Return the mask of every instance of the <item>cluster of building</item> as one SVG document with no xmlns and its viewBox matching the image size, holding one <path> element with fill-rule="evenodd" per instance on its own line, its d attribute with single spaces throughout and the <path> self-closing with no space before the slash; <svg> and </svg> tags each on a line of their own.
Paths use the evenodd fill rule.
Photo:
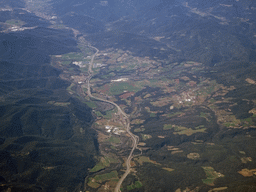
<svg viewBox="0 0 256 192">
<path fill-rule="evenodd" d="M 80 67 L 80 68 L 84 66 L 84 65 L 83 61 L 74 61 L 71 63 Z"/>
<path fill-rule="evenodd" d="M 13 32 L 18 31 L 23 31 L 29 29 L 33 29 L 37 27 L 24 27 L 14 26 L 8 29 Z"/>
<path fill-rule="evenodd" d="M 106 124 L 105 129 L 106 129 L 108 133 L 112 133 L 111 132 L 117 135 L 121 135 L 119 134 L 126 132 L 124 130 L 120 130 L 120 128 L 107 125 Z"/>
<path fill-rule="evenodd" d="M 187 92 L 183 92 L 180 97 L 178 97 L 179 102 L 180 104 L 184 102 L 193 102 L 194 104 L 196 97 L 197 96 L 192 96 Z"/>
<path fill-rule="evenodd" d="M 93 68 L 97 68 L 107 66 L 106 64 L 98 63 L 94 63 L 93 66 Z"/>
<path fill-rule="evenodd" d="M 112 80 L 111 81 L 111 82 L 115 82 L 128 81 L 130 79 L 126 78 L 118 78 L 120 79 Z"/>
<path fill-rule="evenodd" d="M 0 11 L 13 11 L 13 9 L 9 8 L 0 8 Z"/>
</svg>

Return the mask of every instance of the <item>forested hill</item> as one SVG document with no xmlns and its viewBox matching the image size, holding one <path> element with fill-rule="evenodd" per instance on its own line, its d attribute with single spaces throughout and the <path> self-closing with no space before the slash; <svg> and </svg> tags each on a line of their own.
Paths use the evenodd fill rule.
<svg viewBox="0 0 256 192">
<path fill-rule="evenodd" d="M 60 78 L 62 71 L 51 66 L 51 55 L 56 55 L 79 51 L 72 31 L 49 28 L 51 24 L 46 20 L 24 10 L 20 9 L 13 9 L 13 7 L 19 8 L 26 4 L 21 1 L 6 1 L 0 4 L 4 9 L 0 13 L 2 32 L 0 36 L 0 138 L 1 142 L 0 149 L 0 184 L 1 182 L 0 191 L 5 191 L 9 188 L 12 191 L 51 191 L 66 190 L 71 191 L 78 186 L 82 184 L 88 173 L 87 169 L 93 167 L 95 163 L 93 157 L 97 152 L 97 146 L 96 133 L 91 128 L 93 121 L 90 108 L 79 100 L 69 94 L 66 89 L 71 83 Z M 8 27 L 14 25 L 21 27 L 27 30 L 13 31 L 8 31 Z"/>
</svg>

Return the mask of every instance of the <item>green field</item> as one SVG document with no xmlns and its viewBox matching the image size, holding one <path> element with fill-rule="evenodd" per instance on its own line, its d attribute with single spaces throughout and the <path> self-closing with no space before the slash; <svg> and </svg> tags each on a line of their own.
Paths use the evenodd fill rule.
<svg viewBox="0 0 256 192">
<path fill-rule="evenodd" d="M 202 179 L 203 183 L 205 183 L 205 184 L 213 186 L 214 184 L 214 180 L 220 177 L 224 177 L 225 176 L 220 173 L 218 173 L 213 169 L 215 168 L 209 167 L 202 167 L 204 170 L 206 174 L 207 179 L 206 177 L 206 179 Z"/>
<path fill-rule="evenodd" d="M 95 111 L 95 113 L 98 117 L 102 117 L 106 119 L 111 119 L 112 118 L 112 114 L 116 112 L 116 109 L 112 110 L 106 111 L 106 114 L 104 115 L 99 111 Z M 92 103 L 91 106 L 93 106 Z"/>
<path fill-rule="evenodd" d="M 115 109 L 112 110 L 106 111 L 106 115 L 104 115 L 104 119 L 105 118 L 109 119 L 112 118 L 112 114 L 118 111 Z"/>
<path fill-rule="evenodd" d="M 99 163 L 94 166 L 90 171 L 91 172 L 96 172 L 100 170 L 106 168 L 104 167 L 109 167 L 111 163 L 118 163 L 118 160 L 112 157 L 102 157 Z"/>
<path fill-rule="evenodd" d="M 62 55 L 62 59 L 71 60 L 84 60 L 84 57 L 82 53 L 71 52 L 71 53 L 64 54 Z"/>
<path fill-rule="evenodd" d="M 200 125 L 200 126 L 195 127 L 196 130 L 204 128 L 204 125 Z"/>
<path fill-rule="evenodd" d="M 186 128 L 186 129 L 179 131 L 175 132 L 176 134 L 183 135 L 184 134 L 188 136 L 192 135 L 192 134 L 200 132 L 203 133 L 205 132 L 206 128 L 205 128 L 194 130 L 190 128 Z"/>
<path fill-rule="evenodd" d="M 148 139 L 151 139 L 153 137 L 151 135 L 145 134 L 141 134 L 142 140 L 144 141 Z"/>
<path fill-rule="evenodd" d="M 89 61 L 86 57 L 85 59 L 83 53 L 75 52 L 69 52 L 71 53 L 64 54 L 60 56 L 53 55 L 53 58 L 60 62 L 61 62 L 62 65 L 68 65 L 75 61 L 81 61 L 86 62 L 84 61 Z M 84 68 L 88 69 L 87 68 L 87 65 L 85 64 L 83 68 L 84 73 L 85 72 L 87 71 Z M 71 68 L 68 70 L 72 70 Z"/>
<path fill-rule="evenodd" d="M 244 126 L 248 125 L 246 126 L 253 126 L 254 124 L 253 120 L 250 116 L 249 118 L 243 119 L 241 121 L 244 125 Z M 251 117 L 255 117 L 255 113 L 254 115 Z"/>
<path fill-rule="evenodd" d="M 62 60 L 61 64 L 62 62 L 62 65 L 68 65 L 72 62 L 69 60 Z"/>
<path fill-rule="evenodd" d="M 96 182 L 91 178 L 89 178 L 89 183 L 88 181 L 87 185 L 92 188 L 96 188 L 100 187 L 100 184 Z"/>
<path fill-rule="evenodd" d="M 133 159 L 135 160 L 141 165 L 143 165 L 145 163 L 151 163 L 156 165 L 160 165 L 160 164 L 154 161 L 150 160 L 150 158 L 145 156 L 140 156 L 136 158 Z"/>
<path fill-rule="evenodd" d="M 99 175 L 96 175 L 94 178 L 96 182 L 101 182 L 99 183 L 112 179 L 118 179 L 118 175 L 117 171 L 112 171 L 112 172 Z"/>
<path fill-rule="evenodd" d="M 85 102 L 88 107 L 93 108 L 93 109 L 97 107 L 95 103 L 91 101 L 89 102 Z"/>
<path fill-rule="evenodd" d="M 166 130 L 167 130 L 175 128 L 175 125 L 167 124 L 165 124 L 163 129 Z"/>
<path fill-rule="evenodd" d="M 25 24 L 25 22 L 20 20 L 10 19 L 12 20 L 6 20 L 5 23 L 11 25 L 21 26 Z"/>
<path fill-rule="evenodd" d="M 135 181 L 135 184 L 134 184 L 127 186 L 127 190 L 129 191 L 137 188 L 140 188 L 144 185 L 139 181 Z"/>
<path fill-rule="evenodd" d="M 183 114 L 181 113 L 183 112 L 178 112 L 174 113 L 165 115 L 168 117 L 173 117 L 179 115 Z"/>
<path fill-rule="evenodd" d="M 188 136 L 189 136 L 195 133 L 202 132 L 202 133 L 205 132 L 206 128 L 205 129 L 202 125 L 195 128 L 196 130 L 189 128 L 181 126 L 173 125 L 169 124 L 165 124 L 163 129 L 166 130 L 174 129 L 173 130 L 175 131 L 174 134 L 178 134 L 180 135 L 184 134 Z"/>
<path fill-rule="evenodd" d="M 107 140 L 110 142 L 116 144 L 120 143 L 120 139 L 117 137 L 112 136 Z"/>
<path fill-rule="evenodd" d="M 55 102 L 54 105 L 57 106 L 66 106 L 70 105 L 70 102 Z"/>
<path fill-rule="evenodd" d="M 141 132 L 145 131 L 145 128 L 138 128 L 134 129 L 134 132 Z"/>
<path fill-rule="evenodd" d="M 121 94 L 125 91 L 133 92 L 137 92 L 137 91 L 141 90 L 141 88 L 133 85 L 127 82 L 117 82 L 113 83 L 110 87 L 109 91 L 110 91 L 112 95 L 117 95 Z"/>
<path fill-rule="evenodd" d="M 99 111 L 95 111 L 95 114 L 99 117 L 103 117 L 104 115 Z"/>
<path fill-rule="evenodd" d="M 164 130 L 172 129 L 177 132 L 182 131 L 188 129 L 187 127 L 178 126 L 178 125 L 165 124 L 164 126 Z"/>
<path fill-rule="evenodd" d="M 231 122 L 226 122 L 225 121 L 224 126 L 228 127 L 232 127 L 236 126 L 236 124 Z"/>
<path fill-rule="evenodd" d="M 92 172 L 96 172 L 100 170 L 105 168 L 107 166 L 105 165 L 101 162 L 97 164 L 89 171 Z"/>
<path fill-rule="evenodd" d="M 154 113 L 150 113 L 150 117 L 156 117 L 156 114 Z"/>
<path fill-rule="evenodd" d="M 71 92 L 75 92 L 71 89 L 76 85 L 72 83 L 68 88 L 67 86 L 67 90 Z"/>
</svg>

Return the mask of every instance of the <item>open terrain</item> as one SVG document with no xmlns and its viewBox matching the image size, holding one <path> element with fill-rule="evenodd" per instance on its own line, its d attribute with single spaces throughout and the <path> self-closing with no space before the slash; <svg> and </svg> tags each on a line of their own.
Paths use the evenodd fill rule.
<svg viewBox="0 0 256 192">
<path fill-rule="evenodd" d="M 0 131 L 1 179 L 1 190 L 6 191 L 113 191 L 147 191 L 255 191 L 256 154 L 255 150 L 256 124 L 256 81 L 255 76 L 256 50 L 256 3 L 247 0 L 206 2 L 201 0 L 177 1 L 108 1 L 91 1 L 44 0 L 20 1 L 15 2 L 9 1 L 1 2 L 0 18 L 1 31 L 0 58 L 1 68 L 0 91 L 0 113 L 1 123 Z"/>
</svg>

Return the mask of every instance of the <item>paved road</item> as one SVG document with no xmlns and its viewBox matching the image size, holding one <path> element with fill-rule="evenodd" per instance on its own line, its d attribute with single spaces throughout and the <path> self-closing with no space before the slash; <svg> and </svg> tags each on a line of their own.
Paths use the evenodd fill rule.
<svg viewBox="0 0 256 192">
<path fill-rule="evenodd" d="M 115 188 L 114 192 L 120 192 L 120 187 L 124 180 L 130 172 L 131 166 L 130 162 L 133 157 L 133 153 L 136 148 L 139 141 L 139 137 L 133 134 L 130 130 L 130 123 L 129 116 L 115 103 L 111 101 L 107 100 L 94 96 L 91 94 L 91 90 L 90 81 L 93 76 L 92 66 L 93 66 L 94 59 L 97 55 L 99 51 L 97 48 L 90 45 L 89 47 L 95 49 L 96 51 L 96 52 L 92 57 L 89 66 L 89 71 L 88 69 L 89 75 L 87 82 L 88 96 L 97 100 L 112 104 L 113 105 L 118 109 L 118 113 L 122 115 L 126 123 L 124 125 L 127 132 L 131 137 L 132 139 L 132 149 L 127 159 L 126 164 L 126 170 L 118 182 Z"/>
</svg>

